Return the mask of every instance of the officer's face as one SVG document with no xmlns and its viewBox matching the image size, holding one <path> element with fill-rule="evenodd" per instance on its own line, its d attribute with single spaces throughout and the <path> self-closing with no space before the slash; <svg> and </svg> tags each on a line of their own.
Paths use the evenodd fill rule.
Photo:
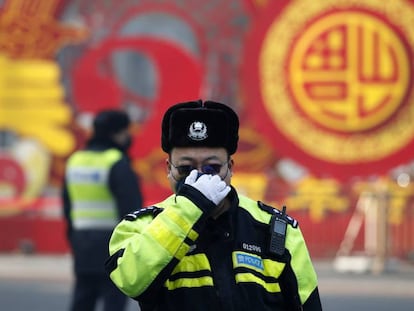
<svg viewBox="0 0 414 311">
<path fill-rule="evenodd" d="M 177 182 L 181 181 L 187 177 L 191 170 L 196 169 L 201 173 L 206 174 L 219 175 L 229 186 L 231 179 L 231 171 L 233 164 L 233 159 L 229 158 L 228 154 L 225 148 L 189 147 L 183 148 L 173 148 L 168 159 L 166 161 L 169 182 L 172 190 L 176 192 Z"/>
</svg>

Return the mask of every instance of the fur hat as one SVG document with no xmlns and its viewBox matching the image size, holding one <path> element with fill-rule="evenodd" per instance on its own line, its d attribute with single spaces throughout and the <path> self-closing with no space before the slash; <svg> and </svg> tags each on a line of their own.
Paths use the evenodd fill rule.
<svg viewBox="0 0 414 311">
<path fill-rule="evenodd" d="M 237 149 L 238 139 L 239 120 L 237 114 L 228 106 L 218 102 L 197 100 L 189 102 L 179 103 L 170 107 L 164 115 L 162 123 L 162 132 L 161 143 L 163 151 L 169 153 L 173 147 L 224 147 L 230 155 L 235 153 Z"/>
<path fill-rule="evenodd" d="M 93 122 L 94 136 L 97 137 L 108 138 L 112 135 L 117 133 L 124 129 L 128 128 L 130 124 L 130 120 L 126 112 L 119 110 L 103 110 L 97 114 Z"/>
</svg>

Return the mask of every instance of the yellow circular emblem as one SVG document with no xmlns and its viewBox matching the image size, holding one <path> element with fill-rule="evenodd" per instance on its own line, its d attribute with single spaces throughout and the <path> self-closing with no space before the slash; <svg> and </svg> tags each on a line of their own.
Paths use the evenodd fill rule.
<svg viewBox="0 0 414 311">
<path fill-rule="evenodd" d="M 398 0 L 387 3 L 386 7 L 373 0 L 337 0 L 315 1 L 297 0 L 291 2 L 279 17 L 270 26 L 265 36 L 259 58 L 260 87 L 265 107 L 270 117 L 279 130 L 298 147 L 313 157 L 335 163 L 348 164 L 375 161 L 385 158 L 408 144 L 414 138 L 414 105 L 406 102 L 414 102 L 414 96 L 411 88 L 412 68 L 409 50 L 413 50 L 414 42 L 412 23 L 414 16 L 414 8 L 407 1 Z"/>
<path fill-rule="evenodd" d="M 304 31 L 293 46 L 287 74 L 293 97 L 300 108 L 313 120 L 326 128 L 346 132 L 356 132 L 373 128 L 383 123 L 395 112 L 402 102 L 409 85 L 409 59 L 405 48 L 399 36 L 382 20 L 366 13 L 349 10 L 351 11 L 334 12 L 316 20 Z"/>
</svg>

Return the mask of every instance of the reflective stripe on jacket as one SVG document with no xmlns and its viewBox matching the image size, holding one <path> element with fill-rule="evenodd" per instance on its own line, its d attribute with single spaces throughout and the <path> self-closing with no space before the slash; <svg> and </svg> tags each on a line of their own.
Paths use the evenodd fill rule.
<svg viewBox="0 0 414 311">
<path fill-rule="evenodd" d="M 111 168 L 122 156 L 121 151 L 114 149 L 110 149 L 102 152 L 86 150 L 76 152 L 69 158 L 66 172 L 66 176 L 68 191 L 72 201 L 72 207 L 70 215 L 74 229 L 112 229 L 118 222 L 119 217 L 114 199 L 108 187 L 108 179 Z"/>
<path fill-rule="evenodd" d="M 209 219 L 206 210 L 213 207 L 206 202 L 197 205 L 186 196 L 174 195 L 150 208 L 143 209 L 126 217 L 114 230 L 110 243 L 110 257 L 106 265 L 112 281 L 126 294 L 138 300 L 143 311 L 152 310 L 239 310 L 301 310 L 302 306 L 311 296 L 316 298 L 316 307 L 302 310 L 320 310 L 319 295 L 317 289 L 317 278 L 309 254 L 299 227 L 287 225 L 286 254 L 283 258 L 276 258 L 268 252 L 270 213 L 260 208 L 257 201 L 235 194 L 233 206 L 226 219 L 221 216 L 215 221 Z M 204 206 L 203 210 L 197 206 Z"/>
</svg>

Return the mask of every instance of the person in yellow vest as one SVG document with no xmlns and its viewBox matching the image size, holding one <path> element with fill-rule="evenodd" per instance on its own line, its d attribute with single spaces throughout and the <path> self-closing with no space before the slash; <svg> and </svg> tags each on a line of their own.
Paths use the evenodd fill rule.
<svg viewBox="0 0 414 311">
<path fill-rule="evenodd" d="M 285 209 L 280 210 L 240 194 L 230 183 L 235 162 L 232 156 L 237 151 L 239 122 L 237 114 L 227 105 L 216 102 L 199 100 L 172 105 L 163 116 L 161 144 L 163 151 L 167 153 L 166 167 L 170 184 L 175 193 L 160 202 L 127 215 L 115 228 L 109 244 L 110 254 L 106 263 L 107 270 L 113 282 L 127 295 L 138 301 L 142 311 L 157 310 L 204 311 L 299 310 L 318 311 L 322 309 L 318 288 L 317 276 L 302 234 L 297 221 L 286 214 Z"/>
<path fill-rule="evenodd" d="M 103 301 L 105 311 L 115 310 L 119 311 L 124 310 L 127 304 L 127 298 L 110 280 L 105 271 L 104 265 L 105 259 L 109 256 L 108 245 L 111 234 L 115 226 L 123 216 L 134 210 L 142 208 L 142 197 L 138 176 L 131 167 L 127 152 L 131 142 L 131 137 L 129 132 L 130 120 L 125 112 L 117 110 L 105 110 L 97 114 L 93 123 L 93 133 L 84 150 L 75 151 L 67 160 L 62 196 L 64 214 L 67 224 L 67 236 L 73 255 L 75 281 L 70 311 L 93 311 L 99 299 Z"/>
</svg>

